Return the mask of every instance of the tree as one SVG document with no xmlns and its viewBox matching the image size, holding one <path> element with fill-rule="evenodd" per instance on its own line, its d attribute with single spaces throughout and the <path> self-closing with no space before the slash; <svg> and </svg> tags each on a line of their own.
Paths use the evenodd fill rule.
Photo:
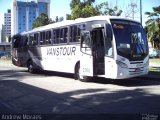
<svg viewBox="0 0 160 120">
<path fill-rule="evenodd" d="M 104 2 L 98 5 L 97 6 L 99 10 L 101 15 L 105 15 L 116 16 L 120 16 L 121 15 L 123 11 L 119 9 L 118 10 L 118 6 L 114 6 L 113 8 L 110 8 L 108 2 Z"/>
<path fill-rule="evenodd" d="M 68 20 L 72 20 L 72 18 L 70 14 L 66 14 L 66 19 Z"/>
<path fill-rule="evenodd" d="M 34 21 L 32 25 L 32 29 L 42 26 L 50 24 L 54 22 L 55 21 L 53 21 L 47 17 L 49 16 L 44 13 L 43 13 L 38 17 L 37 17 L 35 21 Z"/>
<path fill-rule="evenodd" d="M 148 34 L 148 39 L 151 43 L 154 48 L 159 49 L 160 49 L 160 6 L 156 7 L 153 7 L 153 12 L 147 12 L 144 14 L 148 15 L 148 19 L 149 18 L 147 22 L 146 20 L 146 26 Z"/>
<path fill-rule="evenodd" d="M 79 0 L 72 0 L 70 4 L 71 11 L 71 15 L 67 14 L 66 17 L 67 15 L 67 19 L 71 19 L 82 18 L 80 17 L 84 18 L 92 16 L 98 15 L 100 14 L 98 9 L 93 6 L 93 2 L 94 4 L 95 0 L 83 0 L 82 2 Z"/>
<path fill-rule="evenodd" d="M 120 16 L 123 11 L 117 8 L 119 7 L 116 6 L 112 8 L 110 8 L 108 2 L 104 2 L 98 5 L 94 6 L 93 3 L 96 1 L 94 0 L 83 0 L 82 2 L 79 0 L 72 0 L 70 4 L 71 11 L 71 15 L 67 14 L 66 17 L 69 20 L 79 18 L 83 17 L 81 18 L 83 18 L 99 15 L 109 15 L 114 16 L 112 15 L 119 16 Z"/>
<path fill-rule="evenodd" d="M 56 16 L 55 22 L 60 22 L 64 20 L 64 18 L 62 17 L 58 18 L 60 17 Z"/>
</svg>

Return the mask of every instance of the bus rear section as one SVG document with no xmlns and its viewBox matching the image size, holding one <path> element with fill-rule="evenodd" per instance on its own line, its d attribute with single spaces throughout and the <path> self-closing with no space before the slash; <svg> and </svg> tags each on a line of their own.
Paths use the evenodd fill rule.
<svg viewBox="0 0 160 120">
<path fill-rule="evenodd" d="M 23 35 L 17 34 L 13 36 L 12 39 L 12 44 L 11 48 L 12 46 L 11 50 L 12 48 L 11 52 L 12 58 L 12 63 L 17 66 L 20 67 L 26 67 L 26 61 L 28 60 L 29 56 L 28 51 L 28 47 L 27 45 L 28 39 L 24 36 L 25 37 L 21 36 Z"/>
</svg>

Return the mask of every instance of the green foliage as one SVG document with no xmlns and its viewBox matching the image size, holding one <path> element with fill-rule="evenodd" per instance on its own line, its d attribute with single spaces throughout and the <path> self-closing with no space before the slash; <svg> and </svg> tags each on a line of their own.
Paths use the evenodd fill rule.
<svg viewBox="0 0 160 120">
<path fill-rule="evenodd" d="M 43 13 L 38 17 L 37 18 L 32 25 L 32 29 L 42 26 L 47 25 L 51 23 L 52 23 L 54 22 L 50 19 L 48 17 L 45 13 Z"/>
<path fill-rule="evenodd" d="M 70 4 L 71 11 L 71 15 L 67 14 L 66 16 L 67 20 L 69 20 L 79 18 L 84 18 L 93 16 L 102 15 L 111 15 L 120 16 L 123 11 L 118 9 L 118 8 L 116 5 L 114 8 L 110 8 L 108 2 L 104 2 L 98 5 L 94 6 L 93 3 L 96 1 L 94 0 L 82 0 L 84 1 L 78 0 L 72 0 Z"/>
<path fill-rule="evenodd" d="M 94 1 L 96 0 L 85 0 L 82 2 L 79 0 L 72 0 L 71 5 L 70 3 L 71 11 L 72 11 L 71 15 L 67 15 L 67 19 L 73 19 L 80 18 L 84 18 L 92 16 L 95 16 L 100 14 L 98 10 L 98 9 L 95 8 L 92 3 L 96 2 Z"/>
<path fill-rule="evenodd" d="M 83 6 L 77 5 L 72 9 L 72 14 L 71 19 L 82 18 L 86 18 L 87 17 L 99 15 L 99 11 L 95 9 L 92 5 L 86 5 L 82 7 Z"/>
<path fill-rule="evenodd" d="M 160 6 L 156 7 L 153 7 L 153 12 L 147 12 L 144 14 L 148 15 L 148 19 L 149 18 L 147 22 L 146 20 L 146 26 L 148 35 L 148 39 L 151 43 L 154 48 L 159 49 L 160 49 L 160 17 L 159 19 L 160 13 Z"/>
<path fill-rule="evenodd" d="M 72 20 L 72 18 L 70 14 L 66 14 L 66 19 L 68 20 Z"/>
<path fill-rule="evenodd" d="M 123 11 L 117 8 L 119 7 L 115 6 L 112 8 L 110 8 L 108 2 L 104 2 L 98 5 L 97 6 L 101 14 L 101 15 L 105 15 L 116 16 L 120 16 L 121 15 Z"/>
</svg>

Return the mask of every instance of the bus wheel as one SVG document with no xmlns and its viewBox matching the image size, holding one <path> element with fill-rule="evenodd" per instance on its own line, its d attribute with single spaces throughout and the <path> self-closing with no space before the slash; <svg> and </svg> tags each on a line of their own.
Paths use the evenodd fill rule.
<svg viewBox="0 0 160 120">
<path fill-rule="evenodd" d="M 79 63 L 76 65 L 75 72 L 74 76 L 75 80 L 80 80 L 80 64 Z"/>
<path fill-rule="evenodd" d="M 33 62 L 30 60 L 28 63 L 27 68 L 28 66 L 28 72 L 33 73 L 34 73 Z"/>
<path fill-rule="evenodd" d="M 82 82 L 88 82 L 92 79 L 90 77 L 86 76 L 81 76 L 80 71 L 80 65 L 79 63 L 76 67 L 75 73 L 75 77 L 76 81 L 77 79 L 81 81 Z"/>
</svg>

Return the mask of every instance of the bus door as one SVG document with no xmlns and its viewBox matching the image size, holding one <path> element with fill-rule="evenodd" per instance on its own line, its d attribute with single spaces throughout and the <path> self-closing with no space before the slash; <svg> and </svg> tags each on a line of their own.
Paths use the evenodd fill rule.
<svg viewBox="0 0 160 120">
<path fill-rule="evenodd" d="M 81 49 L 80 64 L 80 72 L 82 76 L 93 76 L 93 63 L 92 48 L 91 50 L 92 43 L 90 33 L 90 31 L 82 31 L 81 34 Z"/>
<path fill-rule="evenodd" d="M 105 64 L 104 60 L 105 54 L 104 39 L 104 27 L 99 27 L 101 28 L 94 28 L 91 33 L 92 39 L 92 44 L 93 58 L 94 75 L 104 75 L 105 73 L 105 66 L 104 62 Z"/>
</svg>

